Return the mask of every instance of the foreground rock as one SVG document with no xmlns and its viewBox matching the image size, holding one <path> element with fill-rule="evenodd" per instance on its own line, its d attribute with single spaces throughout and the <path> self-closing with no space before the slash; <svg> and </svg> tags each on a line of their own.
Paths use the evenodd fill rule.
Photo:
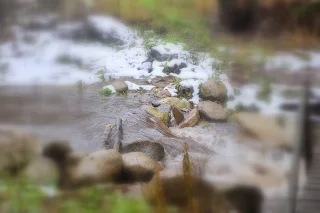
<svg viewBox="0 0 320 213">
<path fill-rule="evenodd" d="M 90 154 L 82 159 L 79 164 L 70 170 L 70 180 L 72 184 L 77 186 L 82 185 L 95 184 L 100 183 L 104 183 L 112 181 L 118 178 L 122 170 L 123 163 L 122 158 L 120 153 L 114 150 L 102 150 Z"/>
<path fill-rule="evenodd" d="M 125 178 L 130 181 L 138 182 L 143 181 L 141 182 L 145 182 L 150 181 L 153 176 L 157 168 L 160 168 L 158 163 L 149 157 L 145 154 L 141 152 L 131 152 L 122 155 L 123 165 L 123 170 Z"/>
<path fill-rule="evenodd" d="M 217 101 L 216 100 L 222 101 L 226 99 L 227 95 L 227 89 L 225 85 L 222 82 L 213 80 L 208 80 L 201 85 L 200 90 L 200 96 L 205 100 Z"/>
<path fill-rule="evenodd" d="M 293 139 L 294 129 L 295 129 L 293 123 L 288 120 L 288 122 L 286 125 L 282 124 L 281 119 L 274 116 L 268 116 L 257 113 L 241 112 L 234 115 L 234 119 L 240 126 L 244 130 L 251 136 L 256 139 L 260 141 L 265 145 L 271 147 L 283 147 L 292 148 L 294 143 Z"/>
<path fill-rule="evenodd" d="M 26 168 L 23 174 L 26 177 L 30 180 L 38 184 L 45 184 L 43 185 L 50 184 L 58 184 L 59 172 L 57 165 L 53 161 L 48 158 L 47 158 L 39 156 L 35 158 L 34 158 Z"/>
<path fill-rule="evenodd" d="M 115 89 L 117 92 L 126 92 L 128 89 L 128 85 L 123 81 L 116 81 L 112 83 L 112 87 L 113 85 Z"/>
<path fill-rule="evenodd" d="M 186 116 L 185 120 L 179 125 L 179 128 L 193 127 L 198 124 L 198 123 L 200 119 L 199 111 L 196 107 L 195 109 L 191 110 Z"/>
<path fill-rule="evenodd" d="M 3 173 L 16 174 L 26 167 L 29 163 L 36 155 L 38 153 L 39 145 L 38 141 L 31 135 L 25 133 L 17 130 L 0 129 L 0 174 Z"/>
<path fill-rule="evenodd" d="M 201 117 L 207 120 L 212 121 L 225 121 L 227 118 L 227 114 L 223 107 L 219 104 L 211 101 L 203 101 L 198 104 L 198 106 Z"/>
<path fill-rule="evenodd" d="M 176 107 L 181 110 L 182 109 L 191 109 L 191 104 L 188 102 L 175 97 L 166 97 L 168 98 L 161 99 L 159 102 L 159 103 L 168 105 Z"/>
</svg>

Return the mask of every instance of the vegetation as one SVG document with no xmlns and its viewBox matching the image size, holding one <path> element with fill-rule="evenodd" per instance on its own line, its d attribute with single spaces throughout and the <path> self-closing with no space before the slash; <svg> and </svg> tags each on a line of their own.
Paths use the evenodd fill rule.
<svg viewBox="0 0 320 213">
<path fill-rule="evenodd" d="M 106 96 L 110 96 L 112 93 L 112 92 L 109 88 L 105 88 L 99 91 L 101 92 L 98 92 L 102 95 Z"/>
</svg>

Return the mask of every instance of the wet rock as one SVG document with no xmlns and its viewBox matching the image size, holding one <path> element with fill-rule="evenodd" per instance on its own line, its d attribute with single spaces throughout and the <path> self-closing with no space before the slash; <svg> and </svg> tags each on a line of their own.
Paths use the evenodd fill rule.
<svg viewBox="0 0 320 213">
<path fill-rule="evenodd" d="M 222 82 L 213 80 L 208 80 L 201 85 L 200 90 L 200 96 L 205 100 L 209 100 L 213 101 L 218 100 L 223 101 L 227 96 L 227 89 L 225 85 Z"/>
<path fill-rule="evenodd" d="M 137 152 L 141 152 L 145 154 L 155 161 L 159 161 L 163 160 L 165 156 L 165 152 L 163 147 L 160 143 L 149 141 L 136 141 L 136 142 L 128 144 L 122 148 L 122 153 Z"/>
<path fill-rule="evenodd" d="M 154 60 L 162 62 L 165 61 L 171 61 L 173 59 L 177 59 L 178 57 L 178 55 L 176 54 L 168 54 L 162 53 L 159 51 L 153 48 L 146 54 L 148 55 L 148 59 L 150 60 Z"/>
<path fill-rule="evenodd" d="M 128 85 L 123 81 L 116 81 L 112 83 L 112 87 L 113 85 L 115 89 L 117 92 L 124 92 L 128 90 Z"/>
<path fill-rule="evenodd" d="M 153 116 L 155 117 L 164 123 L 168 123 L 169 121 L 169 113 L 167 112 L 161 111 L 156 108 L 152 106 L 144 106 L 144 108 L 147 112 L 148 113 Z"/>
<path fill-rule="evenodd" d="M 184 120 L 184 116 L 180 109 L 179 109 L 176 107 L 172 107 L 172 114 L 175 121 L 175 124 L 178 125 Z"/>
<path fill-rule="evenodd" d="M 27 177 L 30 180 L 38 184 L 53 184 L 51 183 L 57 184 L 59 176 L 59 171 L 57 166 L 54 161 L 48 158 L 40 156 L 36 156 L 30 163 L 26 168 L 23 173 L 23 175 Z"/>
<path fill-rule="evenodd" d="M 178 109 L 182 109 L 186 108 L 187 109 L 191 109 L 191 105 L 188 101 L 182 100 L 178 98 L 174 97 L 166 97 L 168 98 L 161 99 L 159 102 L 159 103 L 168 105 L 177 107 Z"/>
<path fill-rule="evenodd" d="M 0 129 L 0 173 L 16 174 L 26 167 L 39 151 L 39 144 L 37 140 L 33 136 L 18 130 L 4 129 Z"/>
<path fill-rule="evenodd" d="M 186 114 L 185 119 L 179 126 L 179 128 L 192 127 L 193 127 L 198 124 L 198 123 L 200 119 L 199 110 L 196 108 L 190 111 L 190 112 Z"/>
<path fill-rule="evenodd" d="M 182 173 L 178 172 L 174 169 L 165 169 L 157 175 L 147 184 L 143 186 L 143 191 L 148 201 L 152 204 L 156 204 L 159 197 L 163 199 L 165 203 L 175 206 L 185 208 L 190 206 L 191 199 L 197 202 L 198 209 L 193 209 L 197 212 L 211 212 L 214 207 L 222 212 L 222 210 L 226 210 L 226 203 L 220 194 L 213 186 L 206 182 L 202 179 L 190 176 L 184 176 Z"/>
<path fill-rule="evenodd" d="M 281 125 L 281 119 L 274 116 L 268 116 L 257 113 L 242 112 L 234 115 L 233 118 L 240 126 L 245 132 L 254 138 L 262 142 L 264 145 L 274 147 L 285 147 L 292 148 L 294 143 L 292 139 L 293 137 L 289 135 L 290 130 L 285 128 L 289 125 Z M 291 123 L 291 129 L 293 126 Z"/>
<path fill-rule="evenodd" d="M 215 102 L 209 101 L 203 101 L 198 104 L 198 106 L 201 117 L 207 120 L 212 121 L 225 121 L 227 118 L 227 113 L 221 105 Z"/>
<path fill-rule="evenodd" d="M 167 74 L 174 73 L 176 74 L 180 74 L 181 73 L 181 69 L 186 68 L 187 66 L 187 65 L 184 61 L 176 59 L 174 59 L 170 61 L 167 65 L 167 66 L 164 67 L 163 72 Z"/>
<path fill-rule="evenodd" d="M 130 180 L 135 182 L 139 182 L 141 181 L 145 182 L 151 180 L 156 170 L 160 165 L 155 161 L 142 152 L 131 152 L 122 155 L 123 165 L 123 171 L 125 176 Z"/>
<path fill-rule="evenodd" d="M 122 170 L 123 165 L 121 153 L 111 149 L 109 150 L 102 150 L 92 153 L 85 157 L 79 162 L 77 166 L 70 169 L 70 178 L 72 185 L 79 186 L 100 183 L 104 183 L 112 181 L 118 178 Z"/>
</svg>

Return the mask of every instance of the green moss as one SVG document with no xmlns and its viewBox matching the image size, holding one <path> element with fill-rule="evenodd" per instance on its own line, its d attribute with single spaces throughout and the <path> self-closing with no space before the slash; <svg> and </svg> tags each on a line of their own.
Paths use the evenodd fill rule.
<svg viewBox="0 0 320 213">
<path fill-rule="evenodd" d="M 98 92 L 102 95 L 106 96 L 110 96 L 112 93 L 112 91 L 110 89 L 106 88 L 103 89 Z"/>
</svg>

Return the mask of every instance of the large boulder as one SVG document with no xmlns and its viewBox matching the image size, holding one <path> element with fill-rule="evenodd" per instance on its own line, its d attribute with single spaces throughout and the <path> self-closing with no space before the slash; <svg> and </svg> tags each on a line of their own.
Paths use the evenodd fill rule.
<svg viewBox="0 0 320 213">
<path fill-rule="evenodd" d="M 181 123 L 180 122 L 179 128 L 193 127 L 198 124 L 198 123 L 200 119 L 199 111 L 196 107 L 195 109 L 191 110 L 186 116 L 185 120 Z"/>
<path fill-rule="evenodd" d="M 266 146 L 271 147 L 281 147 L 292 148 L 294 145 L 294 134 L 295 130 L 294 121 L 290 121 L 290 119 L 287 119 L 288 123 L 286 124 L 282 124 L 281 119 L 275 116 L 269 116 L 258 113 L 242 112 L 234 115 L 233 118 L 235 122 L 239 124 L 240 128 L 242 128 L 248 135 L 261 142 Z"/>
<path fill-rule="evenodd" d="M 126 179 L 136 182 L 143 181 L 143 182 L 151 180 L 155 172 L 160 166 L 157 162 L 152 159 L 145 154 L 141 152 L 131 152 L 122 155 L 123 165 L 123 171 Z"/>
<path fill-rule="evenodd" d="M 117 179 L 120 175 L 122 171 L 123 166 L 122 157 L 120 153 L 114 150 L 110 149 L 111 150 L 101 150 L 90 154 L 82 159 L 77 165 L 72 167 L 68 172 L 70 173 L 70 178 L 71 184 L 77 186 L 82 185 L 86 185 L 98 183 L 103 183 L 113 181 Z"/>
<path fill-rule="evenodd" d="M 202 99 L 207 100 L 215 101 L 217 100 L 222 101 L 226 99 L 227 95 L 227 89 L 225 85 L 220 81 L 210 80 L 207 81 L 200 85 L 200 95 Z"/>
<path fill-rule="evenodd" d="M 39 144 L 37 140 L 33 136 L 18 130 L 0 129 L 0 173 L 6 173 L 15 174 L 19 172 L 27 166 L 31 160 L 35 157 L 39 150 Z"/>
<path fill-rule="evenodd" d="M 203 101 L 198 104 L 198 107 L 201 117 L 207 120 L 212 121 L 225 121 L 227 118 L 227 113 L 225 109 L 219 104 L 215 102 L 209 101 Z"/>
</svg>

